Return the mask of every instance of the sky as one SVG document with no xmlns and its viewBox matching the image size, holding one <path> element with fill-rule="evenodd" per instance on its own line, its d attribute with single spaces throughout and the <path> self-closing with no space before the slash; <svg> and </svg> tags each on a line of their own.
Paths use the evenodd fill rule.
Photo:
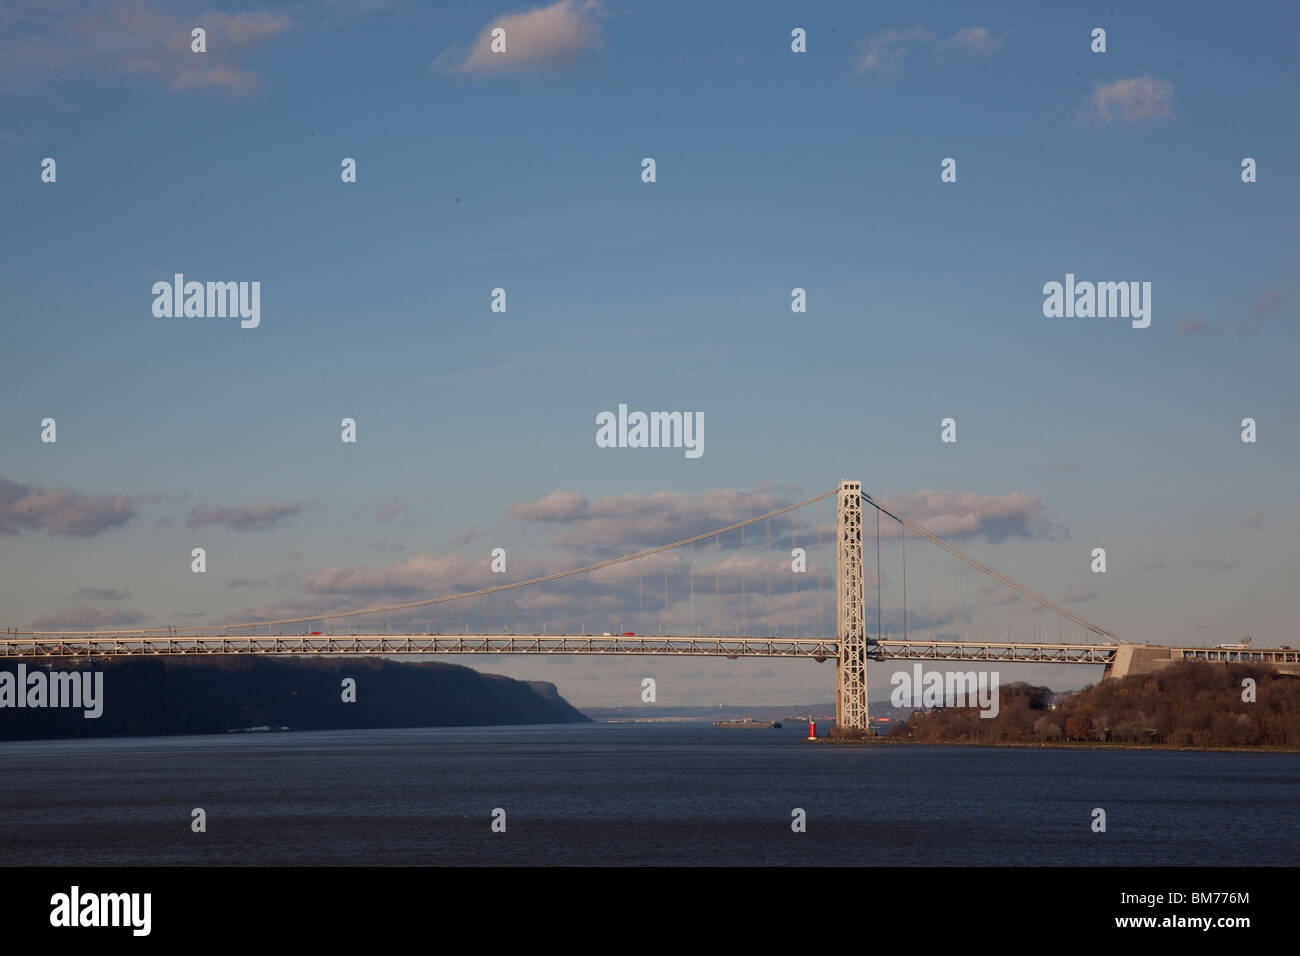
<svg viewBox="0 0 1300 956">
<path fill-rule="evenodd" d="M 1297 181 L 1295 6 L 1265 3 L 1243 13 L 1209 4 L 914 4 L 881 10 L 854 4 L 579 2 L 496 8 L 487 3 L 117 4 L 18 0 L 0 9 L 0 280 L 5 294 L 0 389 L 0 620 L 21 629 L 183 626 L 304 615 L 415 600 L 529 577 L 679 540 L 860 480 L 865 490 L 1015 579 L 1130 641 L 1294 645 L 1290 602 L 1298 576 Z M 833 664 L 808 661 L 461 657 L 455 663 L 555 684 L 575 706 L 639 705 L 645 675 L 664 704 L 813 702 L 833 699 Z M 833 552 L 815 553 L 816 505 L 765 547 L 723 539 L 716 595 L 706 553 L 697 631 L 745 606 L 745 626 L 826 631 Z M 1002 599 L 935 556 L 937 611 L 928 606 L 929 553 L 909 542 L 910 626 L 975 637 L 998 634 L 997 613 L 959 608 Z M 686 558 L 672 557 L 669 598 L 646 612 L 652 563 L 596 581 L 591 630 L 688 629 Z M 707 424 L 699 458 L 675 448 L 599 447 L 595 417 L 623 403 L 632 410 L 698 412 Z M 154 284 L 179 273 L 194 282 L 259 282 L 260 320 L 155 315 Z M 1045 284 L 1077 281 L 1150 283 L 1150 319 L 1045 316 Z M 897 635 L 903 624 L 900 567 L 885 560 L 867 610 Z M 1066 688 L 1098 679 L 1097 668 L 1014 667 L 1001 676 Z M 525 595 L 526 613 L 583 617 L 583 582 L 569 592 Z M 789 550 L 809 547 L 809 572 L 795 580 Z M 768 583 L 790 603 L 758 616 Z M 887 692 L 889 667 L 871 669 L 873 700 Z M 207 571 L 191 571 L 192 548 L 205 548 Z M 496 547 L 507 551 L 506 573 L 489 569 Z"/>
</svg>

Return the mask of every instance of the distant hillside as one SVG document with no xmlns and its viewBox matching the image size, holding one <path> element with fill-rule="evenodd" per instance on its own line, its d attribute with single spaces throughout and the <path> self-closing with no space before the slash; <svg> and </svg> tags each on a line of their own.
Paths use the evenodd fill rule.
<svg viewBox="0 0 1300 956">
<path fill-rule="evenodd" d="M 691 705 L 641 704 L 634 706 L 584 708 L 584 713 L 595 721 L 668 721 L 697 722 L 750 718 L 796 722 L 808 720 L 811 714 L 818 720 L 825 720 L 834 715 L 835 705 L 831 703 L 792 705 Z"/>
<path fill-rule="evenodd" d="M 1074 693 L 1054 697 L 1047 688 L 1018 683 L 1000 687 L 1000 711 L 996 718 L 980 718 L 978 709 L 938 708 L 914 713 L 905 723 L 892 728 L 888 735 L 921 741 L 988 744 L 1069 741 L 1102 741 L 1194 747 L 1270 746 L 1300 748 L 1300 679 L 1249 665 L 1219 665 L 1184 660 L 1155 673 L 1103 681 Z M 1242 701 L 1244 677 L 1256 681 L 1255 702 Z"/>
<path fill-rule="evenodd" d="M 212 733 L 266 725 L 302 730 L 562 723 L 585 722 L 589 719 L 566 702 L 552 683 L 520 681 L 441 662 L 402 662 L 383 658 L 214 656 L 210 657 L 139 657 L 97 661 L 92 669 L 103 671 L 103 714 L 90 720 L 79 710 L 0 707 L 1 740 Z M 28 673 L 53 667 L 54 672 L 91 669 L 84 663 L 77 667 L 57 661 L 25 661 Z M 356 680 L 356 702 L 343 703 L 342 681 L 347 677 Z M 0 672 L 17 673 L 17 661 L 0 662 Z"/>
</svg>

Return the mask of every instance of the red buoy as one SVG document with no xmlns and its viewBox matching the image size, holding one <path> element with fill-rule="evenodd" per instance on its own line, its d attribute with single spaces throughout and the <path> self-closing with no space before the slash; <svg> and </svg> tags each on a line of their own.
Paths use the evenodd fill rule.
<svg viewBox="0 0 1300 956">
<path fill-rule="evenodd" d="M 816 730 L 816 726 L 815 721 L 810 720 L 809 735 L 808 739 L 816 739 L 817 735 Z"/>
</svg>

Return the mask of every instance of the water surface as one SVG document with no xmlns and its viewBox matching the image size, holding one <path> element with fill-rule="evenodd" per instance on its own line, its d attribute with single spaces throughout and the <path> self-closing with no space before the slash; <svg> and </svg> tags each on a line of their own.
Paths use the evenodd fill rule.
<svg viewBox="0 0 1300 956">
<path fill-rule="evenodd" d="M 1300 754 L 808 745 L 804 726 L 772 730 L 718 730 L 709 725 L 596 725 L 302 732 L 0 744 L 0 865 L 225 865 L 660 864 L 1291 865 L 1300 857 Z M 191 833 L 191 811 L 198 806 L 207 812 L 207 833 Z M 1107 833 L 1091 832 L 1092 810 L 1106 810 Z M 506 810 L 506 833 L 491 832 L 492 811 Z M 790 830 L 794 808 L 806 811 L 807 832 Z"/>
</svg>

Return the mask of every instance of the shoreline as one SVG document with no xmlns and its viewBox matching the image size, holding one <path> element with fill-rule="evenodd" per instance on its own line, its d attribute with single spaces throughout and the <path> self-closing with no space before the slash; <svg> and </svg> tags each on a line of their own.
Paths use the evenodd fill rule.
<svg viewBox="0 0 1300 956">
<path fill-rule="evenodd" d="M 984 747 L 988 748 L 1122 750 L 1188 752 L 1300 753 L 1300 747 L 1285 747 L 1273 745 L 1227 747 L 1223 746 L 1181 746 L 1165 744 L 1147 744 L 1097 741 L 1084 741 L 1065 743 L 1027 742 L 922 741 L 881 737 L 860 739 L 846 738 L 819 737 L 804 741 L 810 743 L 825 743 L 836 745 L 872 746 L 880 745 Z"/>
</svg>

